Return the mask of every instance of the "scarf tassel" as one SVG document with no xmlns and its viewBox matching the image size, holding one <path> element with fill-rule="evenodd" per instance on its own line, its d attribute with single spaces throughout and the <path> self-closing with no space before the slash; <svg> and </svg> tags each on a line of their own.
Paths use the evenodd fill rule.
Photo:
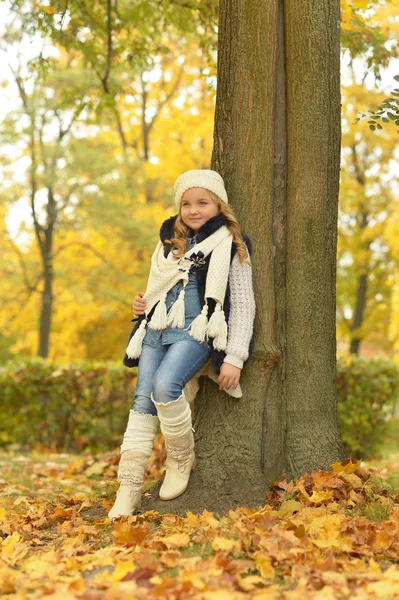
<svg viewBox="0 0 399 600">
<path fill-rule="evenodd" d="M 135 333 L 130 340 L 128 345 L 126 351 L 127 356 L 132 359 L 139 358 L 141 351 L 143 342 L 146 332 L 146 326 L 148 320 L 144 319 Z"/>
<path fill-rule="evenodd" d="M 184 302 L 185 292 L 186 291 L 182 290 L 179 295 L 177 299 L 172 306 L 168 314 L 166 324 L 167 327 L 178 328 L 184 328 L 185 322 L 185 304 Z"/>
<path fill-rule="evenodd" d="M 165 303 L 166 298 L 166 294 L 163 294 L 155 309 L 152 317 L 149 323 L 149 327 L 154 330 L 162 330 L 166 328 L 167 316 L 166 304 Z"/>
<path fill-rule="evenodd" d="M 227 341 L 227 324 L 225 318 L 224 311 L 223 311 L 220 303 L 217 304 L 214 311 L 209 321 L 207 331 L 208 336 L 213 338 L 213 346 L 215 350 L 221 351 L 226 349 Z"/>
<path fill-rule="evenodd" d="M 200 342 L 204 342 L 207 334 L 207 329 L 208 321 L 207 317 L 208 311 L 208 306 L 209 305 L 205 304 L 200 314 L 195 318 L 191 324 L 190 329 L 189 335 Z"/>
</svg>

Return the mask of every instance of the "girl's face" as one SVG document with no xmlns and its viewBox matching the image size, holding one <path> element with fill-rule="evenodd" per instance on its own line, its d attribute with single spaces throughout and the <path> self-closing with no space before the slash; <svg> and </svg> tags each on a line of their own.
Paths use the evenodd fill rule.
<svg viewBox="0 0 399 600">
<path fill-rule="evenodd" d="M 217 205 L 211 197 L 208 191 L 203 188 L 197 187 L 195 188 L 191 188 L 185 191 L 181 201 L 180 212 L 181 218 L 185 225 L 186 225 L 194 231 L 196 231 L 209 219 L 219 213 L 219 209 Z"/>
</svg>

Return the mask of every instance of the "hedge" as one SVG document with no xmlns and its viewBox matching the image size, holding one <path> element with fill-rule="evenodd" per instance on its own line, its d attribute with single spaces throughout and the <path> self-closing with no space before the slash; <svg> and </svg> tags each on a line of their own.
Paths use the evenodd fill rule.
<svg viewBox="0 0 399 600">
<path fill-rule="evenodd" d="M 1 400 L 0 405 L 0 445 L 16 444 L 30 448 L 40 446 L 61 450 L 72 450 L 79 451 L 83 449 L 104 450 L 119 446 L 131 404 L 137 369 L 127 369 L 119 363 L 79 361 L 63 367 L 53 361 L 37 359 L 6 362 L 0 369 Z M 399 388 L 399 368 L 391 361 L 382 359 L 376 360 L 364 360 L 353 356 L 348 358 L 338 358 L 337 365 L 338 412 L 340 434 L 348 455 L 357 458 L 376 457 L 381 451 Z"/>
<path fill-rule="evenodd" d="M 366 360 L 353 356 L 337 359 L 338 412 L 340 435 L 348 455 L 357 458 L 364 458 L 377 457 L 381 454 L 388 428 L 389 422 L 393 417 L 393 411 L 399 389 L 399 370 L 395 362 L 385 359 Z"/>
<path fill-rule="evenodd" d="M 80 361 L 64 366 L 48 360 L 36 358 L 35 359 L 7 362 L 0 369 L 0 388 L 1 392 L 0 413 L 0 444 L 7 445 L 14 443 L 29 447 L 43 446 L 59 450 L 80 450 L 84 448 L 103 450 L 119 445 L 121 434 L 124 430 L 132 400 L 132 394 L 137 370 L 127 369 L 120 363 L 112 363 Z"/>
</svg>

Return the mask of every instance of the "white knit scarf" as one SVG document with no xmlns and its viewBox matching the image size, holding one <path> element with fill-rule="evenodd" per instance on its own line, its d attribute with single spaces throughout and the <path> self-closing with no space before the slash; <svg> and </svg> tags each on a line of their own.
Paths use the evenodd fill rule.
<svg viewBox="0 0 399 600">
<path fill-rule="evenodd" d="M 154 306 L 157 305 L 148 326 L 155 330 L 163 330 L 168 327 L 179 328 L 184 328 L 185 322 L 184 299 L 185 291 L 183 289 L 167 314 L 165 301 L 167 293 L 181 278 L 187 285 L 189 272 L 192 265 L 200 265 L 204 258 L 211 254 L 206 280 L 205 293 L 205 302 L 201 312 L 192 322 L 189 329 L 190 336 L 201 342 L 208 337 L 213 337 L 213 347 L 217 350 L 225 350 L 227 342 L 227 325 L 222 308 L 227 286 L 231 256 L 232 236 L 227 227 L 222 225 L 218 230 L 186 252 L 184 256 L 179 259 L 174 258 L 171 252 L 165 258 L 163 250 L 163 243 L 159 241 L 151 259 L 151 267 L 146 291 L 143 297 L 147 301 L 145 313 L 146 317 L 129 342 L 126 352 L 129 358 L 136 358 L 140 357 L 143 340 L 145 336 L 148 316 Z M 208 306 L 207 301 L 210 297 L 216 301 L 215 311 L 208 322 L 208 312 Z"/>
</svg>

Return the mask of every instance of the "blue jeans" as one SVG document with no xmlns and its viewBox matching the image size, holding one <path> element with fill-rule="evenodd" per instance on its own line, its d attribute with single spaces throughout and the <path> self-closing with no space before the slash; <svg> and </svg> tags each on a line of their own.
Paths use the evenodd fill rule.
<svg viewBox="0 0 399 600">
<path fill-rule="evenodd" d="M 164 404 L 175 400 L 179 398 L 185 385 L 207 363 L 210 356 L 210 349 L 208 344 L 203 344 L 194 339 L 177 341 L 172 344 L 162 345 L 161 338 L 155 348 L 147 344 L 143 344 L 138 366 L 138 374 L 133 404 L 134 411 L 146 414 L 157 415 L 157 410 L 151 399 L 151 392 L 155 401 Z"/>
</svg>

